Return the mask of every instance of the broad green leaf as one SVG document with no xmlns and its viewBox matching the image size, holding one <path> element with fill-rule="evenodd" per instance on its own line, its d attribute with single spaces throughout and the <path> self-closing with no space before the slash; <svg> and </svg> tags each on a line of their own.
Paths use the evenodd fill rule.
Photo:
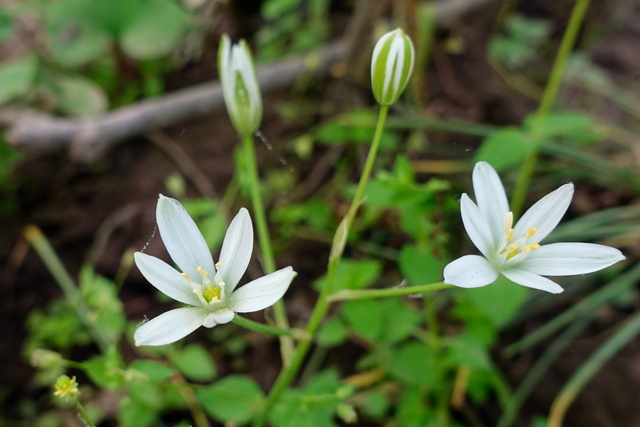
<svg viewBox="0 0 640 427">
<path fill-rule="evenodd" d="M 155 410 L 137 402 L 130 398 L 126 397 L 121 402 L 120 407 L 117 413 L 118 417 L 119 425 L 123 427 L 144 427 L 157 425 L 157 415 Z"/>
<path fill-rule="evenodd" d="M 390 376 L 409 385 L 420 385 L 435 389 L 438 385 L 438 377 L 439 375 L 436 363 L 436 358 L 431 348 L 422 342 L 411 342 L 396 350 L 391 354 L 389 362 L 386 368 Z"/>
<path fill-rule="evenodd" d="M 2 104 L 25 95 L 33 83 L 35 79 L 38 67 L 38 62 L 35 56 L 27 56 L 16 59 L 7 61 L 0 65 L 0 104 Z"/>
<path fill-rule="evenodd" d="M 102 388 L 110 390 L 117 390 L 123 387 L 126 382 L 126 377 L 122 359 L 115 348 L 111 348 L 105 356 L 97 356 L 87 361 L 82 363 L 84 370 L 95 384 Z"/>
<path fill-rule="evenodd" d="M 164 381 L 169 379 L 176 371 L 171 367 L 155 361 L 149 360 L 136 360 L 129 365 L 129 370 L 134 376 L 138 375 L 139 378 L 143 378 L 152 381 Z"/>
<path fill-rule="evenodd" d="M 316 336 L 316 340 L 319 345 L 326 347 L 334 347 L 343 343 L 348 339 L 348 330 L 341 319 L 337 316 L 330 319 L 321 327 Z"/>
<path fill-rule="evenodd" d="M 533 138 L 521 129 L 513 127 L 505 127 L 494 132 L 485 139 L 474 157 L 474 162 L 485 161 L 489 163 L 498 171 L 506 169 L 510 167 L 516 166 L 522 162 L 528 154 L 537 148 L 537 143 Z"/>
<path fill-rule="evenodd" d="M 264 399 L 263 394 L 260 388 L 252 379 L 237 375 L 233 375 L 224 378 L 210 386 L 196 390 L 196 394 L 201 404 L 207 412 L 214 418 L 223 422 L 234 422 L 242 424 L 248 422 L 261 408 Z"/>
<path fill-rule="evenodd" d="M 356 260 L 344 259 L 337 267 L 335 274 L 332 291 L 334 292 L 345 289 L 361 289 L 369 286 L 373 284 L 379 276 L 381 271 L 381 265 L 379 261 L 371 259 Z M 327 276 L 324 276 L 314 282 L 314 288 L 318 290 L 323 288 Z"/>
<path fill-rule="evenodd" d="M 401 248 L 398 261 L 401 273 L 411 283 L 415 285 L 433 283 L 442 280 L 442 271 L 444 267 L 444 262 L 434 256 L 432 249 L 426 244 L 406 244 Z"/>
<path fill-rule="evenodd" d="M 123 32 L 119 39 L 124 51 L 133 58 L 142 60 L 158 58 L 166 55 L 176 48 L 188 28 L 189 20 L 185 10 L 170 0 L 149 0 Z"/>
<path fill-rule="evenodd" d="M 391 343 L 398 342 L 406 338 L 421 320 L 420 314 L 407 306 L 399 299 L 389 299 L 348 301 L 343 306 L 342 314 L 348 326 L 356 333 L 369 341 Z"/>
<path fill-rule="evenodd" d="M 106 111 L 108 107 L 108 99 L 102 88 L 89 79 L 79 76 L 72 76 L 68 75 L 59 77 L 55 79 L 55 86 L 50 89 L 60 109 L 67 114 L 78 117 L 95 115 L 102 112 Z"/>
<path fill-rule="evenodd" d="M 215 364 L 210 354 L 203 346 L 196 344 L 190 344 L 179 351 L 175 357 L 172 357 L 172 362 L 186 378 L 196 381 L 212 381 L 215 377 L 217 373 Z"/>
<path fill-rule="evenodd" d="M 482 312 L 499 328 L 508 323 L 517 313 L 530 294 L 530 289 L 516 284 L 501 276 L 491 285 L 478 288 L 466 289 L 464 295 L 476 308 Z"/>
</svg>

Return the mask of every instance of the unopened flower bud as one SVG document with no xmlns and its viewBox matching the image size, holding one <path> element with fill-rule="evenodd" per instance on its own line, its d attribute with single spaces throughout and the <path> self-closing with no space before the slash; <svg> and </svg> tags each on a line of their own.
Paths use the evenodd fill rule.
<svg viewBox="0 0 640 427">
<path fill-rule="evenodd" d="M 64 364 L 64 360 L 60 354 L 56 352 L 44 349 L 35 349 L 31 354 L 31 362 L 32 366 L 40 368 L 51 368 L 61 366 Z"/>
<path fill-rule="evenodd" d="M 224 35 L 220 43 L 218 59 L 218 66 L 223 94 L 228 113 L 235 128 L 243 136 L 250 135 L 256 132 L 261 124 L 263 109 L 261 96 L 254 64 L 250 50 L 246 42 L 242 40 L 236 44 L 232 44 L 228 36 Z"/>
<path fill-rule="evenodd" d="M 375 45 L 372 57 L 371 69 L 372 91 L 378 103 L 382 105 L 390 105 L 396 102 L 406 86 L 411 76 L 414 64 L 415 52 L 413 44 L 410 38 L 401 29 L 397 29 L 382 36 Z"/>
</svg>

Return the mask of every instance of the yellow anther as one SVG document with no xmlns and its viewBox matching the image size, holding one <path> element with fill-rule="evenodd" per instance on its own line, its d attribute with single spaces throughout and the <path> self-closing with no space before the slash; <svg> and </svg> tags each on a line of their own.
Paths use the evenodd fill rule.
<svg viewBox="0 0 640 427">
<path fill-rule="evenodd" d="M 188 283 L 191 283 L 191 280 L 187 273 L 183 273 L 185 272 L 179 274 L 181 275 L 181 276 L 186 279 Z"/>
<path fill-rule="evenodd" d="M 206 277 L 208 276 L 208 272 L 202 267 L 201 266 L 197 267 L 196 271 L 203 276 Z"/>
<path fill-rule="evenodd" d="M 508 245 L 507 245 L 503 251 L 501 252 L 503 253 L 507 252 L 508 253 L 517 252 L 518 247 L 518 243 L 512 243 Z"/>
<path fill-rule="evenodd" d="M 512 230 L 513 220 L 513 213 L 511 212 L 509 212 L 504 215 L 504 232 L 510 232 L 511 228 Z"/>
<path fill-rule="evenodd" d="M 527 253 L 531 251 L 532 250 L 540 249 L 540 245 L 537 243 L 530 243 L 532 244 L 528 244 L 523 247 L 523 253 Z"/>
<path fill-rule="evenodd" d="M 507 232 L 507 236 L 505 237 L 505 241 L 510 241 L 513 237 L 514 233 L 514 229 L 510 229 L 507 231 L 508 230 L 504 230 Z"/>
<path fill-rule="evenodd" d="M 512 250 L 514 251 L 509 252 L 506 258 L 506 260 L 508 260 L 512 258 L 518 254 L 517 250 Z"/>
<path fill-rule="evenodd" d="M 221 262 L 219 261 L 215 264 L 215 268 L 218 270 L 219 270 L 221 266 Z"/>
<path fill-rule="evenodd" d="M 537 229 L 536 227 L 532 227 L 525 235 L 525 236 L 527 239 L 531 237 L 537 233 Z"/>
</svg>

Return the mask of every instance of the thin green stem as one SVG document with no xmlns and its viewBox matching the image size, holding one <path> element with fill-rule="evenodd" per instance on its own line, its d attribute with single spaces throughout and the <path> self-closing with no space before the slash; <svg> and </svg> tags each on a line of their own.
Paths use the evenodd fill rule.
<svg viewBox="0 0 640 427">
<path fill-rule="evenodd" d="M 55 280 L 62 290 L 65 297 L 87 329 L 89 333 L 102 352 L 106 352 L 110 345 L 109 340 L 93 322 L 90 315 L 90 310 L 85 301 L 81 293 L 75 283 L 50 244 L 39 228 L 33 225 L 27 225 L 24 230 L 24 235 L 27 240 L 36 251 Z"/>
<path fill-rule="evenodd" d="M 374 289 L 352 290 L 343 290 L 332 294 L 328 296 L 327 301 L 332 302 L 350 300 L 369 299 L 414 295 L 445 289 L 453 287 L 452 285 L 448 285 L 438 281 L 437 283 L 403 287 L 399 287 L 387 289 Z"/>
<path fill-rule="evenodd" d="M 247 319 L 247 318 L 235 315 L 232 321 L 236 324 L 247 329 L 266 334 L 278 336 L 289 336 L 300 340 L 309 339 L 308 334 L 302 330 L 290 329 L 282 329 L 277 327 L 273 327 Z"/>
<path fill-rule="evenodd" d="M 608 360 L 629 342 L 640 334 L 640 314 L 636 314 L 620 329 L 594 352 L 584 364 L 578 369 L 564 386 L 552 405 L 548 421 L 548 427 L 561 427 L 566 413 L 568 409 L 579 393 Z"/>
<path fill-rule="evenodd" d="M 560 46 L 548 81 L 541 101 L 536 114 L 536 117 L 531 129 L 531 133 L 534 140 L 539 137 L 548 116 L 556 101 L 567 61 L 574 45 L 588 8 L 590 0 L 577 0 L 574 7 Z M 511 206 L 513 213 L 517 216 L 521 211 L 529 184 L 534 171 L 538 155 L 539 147 L 538 147 L 528 155 L 521 167 L 517 181 Z"/>
<path fill-rule="evenodd" d="M 263 203 L 261 195 L 258 171 L 252 135 L 245 135 L 242 137 L 246 166 L 246 171 L 249 183 L 251 200 L 252 202 L 258 235 L 265 267 L 267 273 L 272 273 L 276 271 L 276 266 Z M 273 306 L 276 324 L 280 329 L 288 329 L 289 325 L 283 301 L 279 300 Z M 289 363 L 292 354 L 294 350 L 294 345 L 292 339 L 286 336 L 281 336 L 280 340 L 282 357 L 285 365 Z"/>
<path fill-rule="evenodd" d="M 75 398 L 75 404 L 80 416 L 87 426 L 92 427 L 96 427 L 95 423 L 92 420 L 88 413 L 80 402 L 78 398 Z"/>
<path fill-rule="evenodd" d="M 388 112 L 388 105 L 382 105 L 378 117 L 378 121 L 371 146 L 361 175 L 359 183 L 350 205 L 349 211 L 339 226 L 334 237 L 329 260 L 326 280 L 305 330 L 312 338 L 322 322 L 330 304 L 329 297 L 332 289 L 336 271 L 341 259 L 351 225 L 360 204 L 374 164 Z M 311 346 L 312 340 L 299 342 L 290 364 L 281 371 L 268 396 L 262 411 L 254 420 L 253 427 L 260 427 L 264 425 L 272 408 L 284 390 L 294 379 L 298 373 L 304 361 Z"/>
</svg>

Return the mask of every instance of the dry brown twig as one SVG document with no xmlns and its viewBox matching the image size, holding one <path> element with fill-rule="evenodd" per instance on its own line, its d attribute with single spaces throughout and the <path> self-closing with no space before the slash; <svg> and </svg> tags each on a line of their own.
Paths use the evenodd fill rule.
<svg viewBox="0 0 640 427">
<path fill-rule="evenodd" d="M 99 157 L 107 150 L 120 141 L 142 134 L 154 129 L 165 128 L 188 120 L 222 112 L 224 105 L 221 88 L 218 82 L 210 82 L 177 91 L 155 99 L 147 100 L 94 117 L 78 118 L 62 118 L 30 110 L 0 110 L 0 124 L 7 126 L 6 139 L 10 144 L 21 149 L 40 152 L 55 151 L 68 148 L 73 159 L 83 161 L 91 161 Z M 343 58 L 348 48 L 346 42 L 341 41 L 330 44 L 317 53 L 295 57 L 276 63 L 263 66 L 258 69 L 258 78 L 263 92 L 268 93 L 288 87 L 305 73 L 326 74 L 336 62 Z M 474 9 L 487 4 L 492 0 L 442 0 L 434 3 L 434 13 L 439 23 L 446 23 Z"/>
</svg>

